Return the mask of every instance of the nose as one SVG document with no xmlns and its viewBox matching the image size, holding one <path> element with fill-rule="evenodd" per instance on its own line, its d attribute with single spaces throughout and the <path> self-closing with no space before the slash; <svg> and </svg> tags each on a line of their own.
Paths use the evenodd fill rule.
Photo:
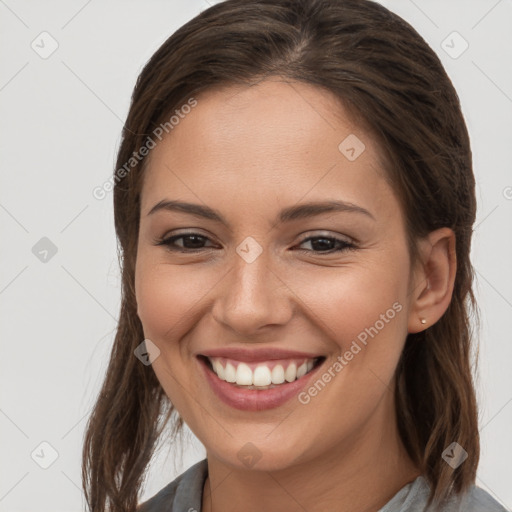
<svg viewBox="0 0 512 512">
<path fill-rule="evenodd" d="M 265 251 L 254 261 L 249 263 L 235 253 L 232 267 L 216 288 L 217 294 L 212 309 L 212 314 L 216 321 L 244 337 L 254 336 L 271 326 L 277 327 L 287 324 L 293 314 L 293 293 L 287 284 L 270 265 L 269 259 Z"/>
</svg>

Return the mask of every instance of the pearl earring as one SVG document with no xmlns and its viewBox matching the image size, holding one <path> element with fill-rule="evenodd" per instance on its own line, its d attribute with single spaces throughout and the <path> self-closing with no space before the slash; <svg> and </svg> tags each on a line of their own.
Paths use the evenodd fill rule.
<svg viewBox="0 0 512 512">
<path fill-rule="evenodd" d="M 427 323 L 425 318 L 422 318 L 421 321 L 422 324 L 426 324 Z"/>
</svg>

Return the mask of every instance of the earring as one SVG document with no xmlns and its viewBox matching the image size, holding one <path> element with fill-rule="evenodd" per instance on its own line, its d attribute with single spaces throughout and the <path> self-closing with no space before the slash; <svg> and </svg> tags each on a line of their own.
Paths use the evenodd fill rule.
<svg viewBox="0 0 512 512">
<path fill-rule="evenodd" d="M 420 320 L 422 324 L 426 324 L 427 322 L 425 318 L 423 318 Z"/>
</svg>

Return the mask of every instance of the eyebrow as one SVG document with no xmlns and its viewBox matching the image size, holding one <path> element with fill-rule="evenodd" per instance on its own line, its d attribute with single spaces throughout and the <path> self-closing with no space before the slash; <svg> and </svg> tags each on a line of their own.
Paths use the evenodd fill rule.
<svg viewBox="0 0 512 512">
<path fill-rule="evenodd" d="M 367 210 L 359 206 L 352 203 L 338 200 L 329 200 L 331 201 L 302 203 L 283 209 L 279 214 L 278 219 L 278 223 L 283 223 L 316 216 L 327 213 L 334 212 L 340 212 L 359 213 L 376 220 L 374 216 Z M 230 225 L 219 212 L 207 206 L 180 201 L 163 199 L 152 207 L 147 216 L 151 215 L 159 211 L 176 211 L 185 213 L 222 223 L 227 226 Z"/>
</svg>

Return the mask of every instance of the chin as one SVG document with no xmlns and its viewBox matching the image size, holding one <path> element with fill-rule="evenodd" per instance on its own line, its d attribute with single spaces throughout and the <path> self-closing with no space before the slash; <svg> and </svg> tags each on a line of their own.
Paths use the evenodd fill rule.
<svg viewBox="0 0 512 512">
<path fill-rule="evenodd" d="M 284 444 L 276 439 L 270 440 L 264 436 L 259 437 L 260 441 L 256 439 L 244 441 L 239 437 L 234 439 L 232 443 L 220 452 L 221 447 L 217 444 L 214 450 L 207 450 L 208 457 L 213 457 L 220 460 L 226 465 L 238 469 L 243 469 L 255 471 L 278 471 L 285 470 L 304 462 L 306 458 L 304 451 L 298 452 L 297 448 L 303 441 L 298 432 L 298 437 L 291 436 L 287 435 L 288 444 Z M 249 435 L 245 439 L 251 439 Z"/>
</svg>

